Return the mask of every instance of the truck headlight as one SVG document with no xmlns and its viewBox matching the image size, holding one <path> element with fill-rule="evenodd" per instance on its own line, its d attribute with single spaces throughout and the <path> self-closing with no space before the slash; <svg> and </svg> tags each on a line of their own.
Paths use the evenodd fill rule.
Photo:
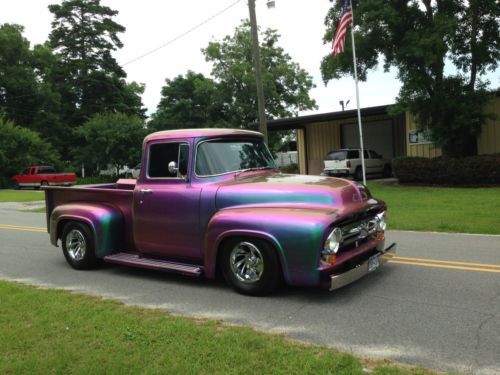
<svg viewBox="0 0 500 375">
<path fill-rule="evenodd" d="M 325 254 L 331 255 L 335 254 L 339 251 L 340 244 L 342 241 L 342 232 L 340 228 L 335 228 L 330 234 L 327 238 L 324 244 L 323 249 Z"/>
<path fill-rule="evenodd" d="M 387 226 L 387 218 L 386 211 L 384 211 L 376 215 L 377 219 L 377 230 L 380 231 L 385 231 Z"/>
</svg>

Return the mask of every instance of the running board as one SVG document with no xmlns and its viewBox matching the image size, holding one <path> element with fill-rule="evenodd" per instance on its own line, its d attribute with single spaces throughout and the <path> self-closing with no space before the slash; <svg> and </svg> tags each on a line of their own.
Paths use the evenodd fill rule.
<svg viewBox="0 0 500 375">
<path fill-rule="evenodd" d="M 148 258 L 135 254 L 122 252 L 103 257 L 105 262 L 128 266 L 177 273 L 189 276 L 198 277 L 202 275 L 203 267 L 195 265 L 174 262 L 152 258 Z"/>
</svg>

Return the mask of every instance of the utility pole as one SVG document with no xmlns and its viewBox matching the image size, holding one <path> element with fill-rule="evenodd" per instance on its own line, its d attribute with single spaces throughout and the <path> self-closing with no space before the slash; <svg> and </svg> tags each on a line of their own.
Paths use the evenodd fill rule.
<svg viewBox="0 0 500 375">
<path fill-rule="evenodd" d="M 259 46 L 257 25 L 255 7 L 255 0 L 248 0 L 252 38 L 252 48 L 256 80 L 257 96 L 258 111 L 259 121 L 259 130 L 264 136 L 264 140 L 267 145 L 268 140 L 267 129 L 267 124 L 265 112 L 265 106 L 264 93 L 262 81 L 260 58 L 260 53 Z"/>
</svg>

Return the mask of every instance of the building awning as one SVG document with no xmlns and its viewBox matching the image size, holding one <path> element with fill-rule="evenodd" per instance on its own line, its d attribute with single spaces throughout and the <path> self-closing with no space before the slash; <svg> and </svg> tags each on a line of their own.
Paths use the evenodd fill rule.
<svg viewBox="0 0 500 375">
<path fill-rule="evenodd" d="M 337 120 L 357 118 L 357 109 L 343 111 L 333 112 L 302 116 L 293 117 L 281 119 L 271 120 L 267 121 L 268 130 L 284 130 L 299 129 L 305 127 L 306 124 L 325 122 Z M 387 110 L 389 105 L 380 106 L 361 108 L 361 116 L 364 117 L 379 115 L 388 115 Z M 257 127 L 258 123 L 252 123 L 251 127 Z"/>
</svg>

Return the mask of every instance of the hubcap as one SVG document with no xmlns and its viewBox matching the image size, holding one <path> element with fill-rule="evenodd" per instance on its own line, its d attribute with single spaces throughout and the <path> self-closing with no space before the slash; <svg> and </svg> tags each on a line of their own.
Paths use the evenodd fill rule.
<svg viewBox="0 0 500 375">
<path fill-rule="evenodd" d="M 73 260 L 77 261 L 81 261 L 85 257 L 86 251 L 86 240 L 83 234 L 80 230 L 76 229 L 72 229 L 68 234 L 66 238 L 66 248 L 69 255 Z"/>
<path fill-rule="evenodd" d="M 246 283 L 254 283 L 260 280 L 262 276 L 264 268 L 264 262 L 263 257 L 259 249 L 253 244 L 249 242 L 239 242 L 232 250 L 230 254 L 230 266 L 233 273 L 239 281 Z"/>
</svg>

